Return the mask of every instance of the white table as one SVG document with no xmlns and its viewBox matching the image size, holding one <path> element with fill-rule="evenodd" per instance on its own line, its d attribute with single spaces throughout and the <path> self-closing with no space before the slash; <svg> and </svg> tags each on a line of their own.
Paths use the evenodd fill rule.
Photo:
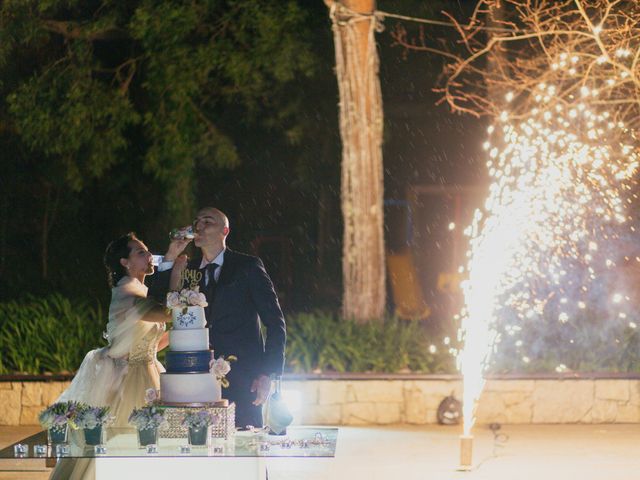
<svg viewBox="0 0 640 480">
<path fill-rule="evenodd" d="M 130 430 L 110 430 L 106 444 L 107 455 L 95 455 L 91 447 L 86 448 L 80 443 L 71 442 L 69 458 L 89 463 L 90 471 L 94 471 L 96 480 L 124 480 L 130 478 L 149 478 L 155 480 L 185 480 L 193 478 L 214 478 L 218 480 L 267 480 L 267 471 L 275 473 L 286 468 L 287 458 L 295 458 L 306 463 L 307 458 L 314 460 L 318 468 L 324 469 L 335 454 L 338 429 L 319 427 L 290 427 L 286 437 L 272 436 L 247 432 L 237 432 L 231 441 L 214 440 L 210 448 L 192 447 L 188 454 L 181 454 L 180 447 L 188 443 L 184 438 L 160 438 L 156 453 L 149 454 L 146 449 L 139 448 L 136 434 Z M 46 432 L 42 432 L 17 442 L 29 445 L 29 455 L 24 458 L 14 458 L 13 445 L 0 451 L 0 469 L 42 470 L 41 463 L 55 461 L 55 448 L 50 449 L 46 457 L 35 458 L 34 445 L 46 443 Z"/>
<path fill-rule="evenodd" d="M 147 478 L 155 480 L 181 480 L 214 477 L 218 480 L 236 480 L 241 479 L 266 480 L 266 465 L 264 457 L 258 456 L 244 448 L 235 448 L 245 439 L 240 432 L 236 441 L 214 443 L 211 448 L 193 447 L 188 455 L 179 454 L 180 446 L 187 443 L 185 439 L 160 439 L 157 454 L 147 454 L 145 449 L 138 448 L 136 435 L 131 433 L 118 435 L 106 442 L 107 455 L 94 457 L 96 480 L 107 480 L 131 478 Z M 221 447 L 224 452 L 216 454 L 213 446 Z M 252 456 L 236 456 L 236 450 L 242 455 Z"/>
</svg>

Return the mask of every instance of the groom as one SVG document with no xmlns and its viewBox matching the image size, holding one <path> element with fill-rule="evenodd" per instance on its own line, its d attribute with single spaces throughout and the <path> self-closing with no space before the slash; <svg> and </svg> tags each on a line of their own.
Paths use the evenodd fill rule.
<svg viewBox="0 0 640 480">
<path fill-rule="evenodd" d="M 273 377 L 282 375 L 286 337 L 285 321 L 271 280 L 259 258 L 235 252 L 226 247 L 226 238 L 230 231 L 228 218 L 224 213 L 214 207 L 206 207 L 199 210 L 193 223 L 195 246 L 200 249 L 202 255 L 188 261 L 187 269 L 200 269 L 203 275 L 200 290 L 206 294 L 208 305 L 205 309 L 210 343 L 216 357 L 234 355 L 238 358 L 227 376 L 230 384 L 223 396 L 236 404 L 236 425 L 241 428 L 248 425 L 262 426 L 261 407 L 268 398 Z M 170 273 L 174 261 L 186 246 L 190 240 L 173 240 L 150 286 L 149 295 L 164 303 L 168 289 Z M 263 336 L 260 327 L 260 321 L 266 328 L 266 342 Z"/>
</svg>

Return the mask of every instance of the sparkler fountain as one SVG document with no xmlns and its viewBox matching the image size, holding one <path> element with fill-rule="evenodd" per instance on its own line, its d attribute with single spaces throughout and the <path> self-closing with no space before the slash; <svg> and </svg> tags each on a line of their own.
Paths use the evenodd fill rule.
<svg viewBox="0 0 640 480">
<path fill-rule="evenodd" d="M 608 267 L 614 262 L 598 257 L 598 246 L 607 231 L 626 222 L 624 195 L 638 166 L 634 139 L 622 123 L 613 120 L 609 112 L 595 108 L 598 89 L 582 86 L 574 105 L 557 101 L 556 86 L 540 82 L 532 94 L 535 106 L 528 115 L 514 120 L 505 110 L 496 126 L 488 128 L 490 137 L 484 145 L 489 157 L 487 164 L 492 182 L 484 209 L 476 211 L 472 224 L 465 233 L 471 237 L 466 271 L 468 278 L 463 284 L 465 308 L 462 312 L 461 336 L 465 346 L 457 358 L 464 380 L 463 412 L 465 433 L 461 436 L 461 468 L 471 468 L 471 429 L 474 423 L 475 407 L 484 385 L 483 373 L 502 338 L 496 326 L 500 314 L 508 309 L 520 323 L 534 321 L 549 313 L 549 299 L 559 295 L 573 282 L 570 273 L 571 266 L 578 262 L 590 273 L 579 290 L 585 295 L 596 277 L 594 266 L 602 260 Z M 557 62 L 570 65 L 578 72 L 580 56 L 563 53 Z M 558 314 L 557 320 L 563 324 L 570 319 L 571 305 Z M 521 328 L 517 323 L 503 329 L 510 335 L 516 335 Z M 525 346 L 520 342 L 523 363 L 529 362 Z M 608 142 L 610 138 L 626 138 L 626 142 Z M 584 308 L 584 300 L 574 298 L 579 308 Z M 507 94 L 507 100 L 513 100 L 513 94 Z"/>
<path fill-rule="evenodd" d="M 462 40 L 444 52 L 426 43 L 424 34 L 411 39 L 405 28 L 396 27 L 393 40 L 409 50 L 440 52 L 447 58 L 442 89 L 443 99 L 455 112 L 495 118 L 484 146 L 491 183 L 485 205 L 477 211 L 466 233 L 470 238 L 467 265 L 459 269 L 467 277 L 462 286 L 465 304 L 461 312 L 459 339 L 464 345 L 457 358 L 463 381 L 464 430 L 461 439 L 461 467 L 470 469 L 475 408 L 484 385 L 483 375 L 492 360 L 519 358 L 525 366 L 547 358 L 546 343 L 526 332 L 544 335 L 549 328 L 558 336 L 552 342 L 580 343 L 573 336 L 589 329 L 584 320 L 595 317 L 608 328 L 635 330 L 638 325 L 629 318 L 630 292 L 610 290 L 623 254 L 616 246 L 627 233 L 638 236 L 625 208 L 639 197 L 633 187 L 638 166 L 640 111 L 640 3 L 636 0 L 479 0 L 471 16 L 463 26 L 451 15 L 446 15 L 456 26 Z M 555 371 L 561 372 L 570 368 L 559 360 Z M 637 250 L 631 254 L 640 262 Z"/>
</svg>

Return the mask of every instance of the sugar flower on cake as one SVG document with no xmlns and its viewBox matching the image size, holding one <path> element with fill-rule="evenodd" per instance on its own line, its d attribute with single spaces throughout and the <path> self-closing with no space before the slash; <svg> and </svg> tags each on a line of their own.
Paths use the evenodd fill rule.
<svg viewBox="0 0 640 480">
<path fill-rule="evenodd" d="M 149 388 L 145 390 L 145 403 L 150 404 L 159 399 L 159 391 L 153 388 Z"/>
<path fill-rule="evenodd" d="M 188 305 L 206 307 L 208 303 L 204 294 L 199 292 L 197 286 L 195 290 L 188 290 L 186 296 Z"/>
<path fill-rule="evenodd" d="M 210 363 L 210 372 L 215 375 L 216 379 L 220 381 L 221 385 L 225 388 L 229 386 L 229 383 L 225 376 L 230 372 L 231 368 L 230 362 L 238 360 L 236 356 L 230 355 L 226 359 L 222 356 L 216 359 L 212 359 Z"/>
<path fill-rule="evenodd" d="M 168 308 L 172 308 L 181 306 L 180 295 L 180 293 L 176 291 L 172 291 L 167 293 L 167 299 L 166 304 Z"/>
<path fill-rule="evenodd" d="M 208 304 L 205 295 L 199 291 L 199 287 L 197 286 L 190 289 L 183 289 L 180 291 L 167 292 L 167 300 L 166 304 L 168 308 L 174 308 L 194 306 L 206 307 Z"/>
</svg>

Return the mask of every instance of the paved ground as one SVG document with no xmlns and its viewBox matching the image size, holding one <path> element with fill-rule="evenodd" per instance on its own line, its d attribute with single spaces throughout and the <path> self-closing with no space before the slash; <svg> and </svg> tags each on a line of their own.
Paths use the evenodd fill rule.
<svg viewBox="0 0 640 480">
<path fill-rule="evenodd" d="M 9 445 L 16 442 L 41 430 L 41 428 L 36 426 L 30 427 L 0 427 L 0 449 L 4 448 Z M 42 462 L 41 471 L 37 472 L 18 471 L 10 472 L 2 471 L 7 468 L 1 459 L 0 462 L 0 480 L 43 480 L 48 478 L 49 474 L 49 470 L 44 467 L 44 462 Z"/>
<path fill-rule="evenodd" d="M 271 459 L 269 480 L 317 479 L 346 480 L 408 479 L 465 480 L 491 479 L 496 480 L 560 479 L 601 480 L 640 480 L 640 424 L 624 425 L 585 425 L 503 426 L 499 433 L 505 437 L 496 439 L 493 432 L 485 428 L 476 428 L 474 434 L 473 470 L 466 472 L 455 471 L 459 461 L 459 433 L 456 427 L 429 426 L 425 427 L 396 426 L 369 428 L 341 427 L 335 459 Z M 26 427 L 16 428 L 0 427 L 0 448 L 37 430 Z M 0 472 L 0 480 L 26 480 L 47 479 L 48 471 L 37 472 Z"/>
</svg>

